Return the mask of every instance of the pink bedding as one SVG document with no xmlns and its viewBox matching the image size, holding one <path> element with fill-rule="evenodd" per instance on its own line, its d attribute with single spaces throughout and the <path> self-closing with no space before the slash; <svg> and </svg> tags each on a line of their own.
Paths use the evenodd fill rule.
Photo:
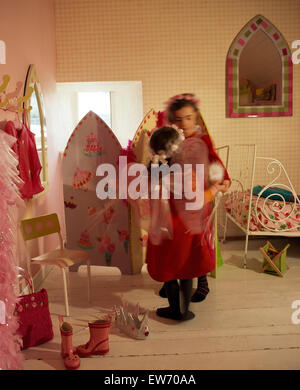
<svg viewBox="0 0 300 390">
<path fill-rule="evenodd" d="M 255 210 L 256 204 L 258 197 L 253 194 L 252 199 L 250 219 L 249 230 L 253 231 L 274 230 L 293 232 L 300 232 L 300 203 L 286 202 L 271 200 L 260 197 L 257 204 L 257 216 Z M 229 194 L 225 202 L 225 208 L 243 227 L 247 228 L 247 220 L 249 208 L 249 203 L 250 191 L 242 192 L 238 192 L 236 191 Z"/>
</svg>

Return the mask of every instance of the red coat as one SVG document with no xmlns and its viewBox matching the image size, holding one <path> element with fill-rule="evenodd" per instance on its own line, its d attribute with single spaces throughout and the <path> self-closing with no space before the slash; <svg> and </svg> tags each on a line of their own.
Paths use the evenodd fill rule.
<svg viewBox="0 0 300 390">
<path fill-rule="evenodd" d="M 151 277 L 156 281 L 163 282 L 178 279 L 190 279 L 201 276 L 215 270 L 215 254 L 213 246 L 214 238 L 214 232 L 210 229 L 203 240 L 203 233 L 195 234 L 187 233 L 187 228 L 180 217 L 176 205 L 176 201 L 172 197 L 169 201 L 172 221 L 173 239 L 165 239 L 158 245 L 152 244 L 151 240 L 148 240 L 146 260 L 148 271 Z M 218 161 L 223 165 L 218 156 L 214 150 L 213 146 L 208 134 L 204 134 L 201 138 L 208 147 L 208 156 L 209 161 Z M 211 209 L 208 203 L 207 212 L 209 216 Z M 199 137 L 199 133 L 197 132 L 190 137 Z M 230 177 L 225 169 L 225 179 Z M 211 242 L 206 241 L 208 237 L 211 237 Z"/>
<path fill-rule="evenodd" d="M 190 279 L 201 276 L 215 269 L 215 262 L 214 251 L 206 241 L 201 245 L 202 234 L 196 234 L 186 233 L 187 229 L 180 218 L 176 210 L 173 199 L 170 199 L 170 204 L 173 228 L 173 239 L 164 239 L 160 245 L 153 245 L 148 239 L 146 261 L 149 274 L 155 281 L 163 282 L 178 279 Z"/>
</svg>

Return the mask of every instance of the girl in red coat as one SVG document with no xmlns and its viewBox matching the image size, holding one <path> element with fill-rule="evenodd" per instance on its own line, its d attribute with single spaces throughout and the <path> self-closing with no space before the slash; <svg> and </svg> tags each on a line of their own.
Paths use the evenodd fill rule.
<svg viewBox="0 0 300 390">
<path fill-rule="evenodd" d="M 172 167 L 177 164 L 181 167 L 190 167 L 191 186 L 194 195 L 199 189 L 197 182 L 197 164 L 204 164 L 204 192 L 202 207 L 189 210 L 186 205 L 190 197 L 186 197 L 186 192 L 180 198 L 171 183 L 170 199 L 166 200 L 151 200 L 151 220 L 152 226 L 149 233 L 146 261 L 149 274 L 155 280 L 165 282 L 164 287 L 169 303 L 169 307 L 157 309 L 157 315 L 163 317 L 181 321 L 194 318 L 194 314 L 188 310 L 192 291 L 192 278 L 201 276 L 214 269 L 215 265 L 212 250 L 212 241 L 210 236 L 205 234 L 207 221 L 211 211 L 211 202 L 218 191 L 225 191 L 225 186 L 217 182 L 209 184 L 208 173 L 209 151 L 199 132 L 186 133 L 182 143 L 177 143 L 181 133 L 172 127 L 163 127 L 154 131 L 150 139 L 150 147 L 154 154 L 152 162 L 166 164 Z M 183 183 L 189 180 L 183 168 L 184 177 L 180 176 Z M 170 216 L 170 224 L 169 221 L 168 212 Z"/>
<path fill-rule="evenodd" d="M 202 139 L 207 145 L 209 152 L 209 163 L 218 162 L 223 166 L 224 172 L 224 182 L 223 180 L 224 190 L 221 192 L 226 192 L 231 184 L 228 173 L 216 152 L 212 141 L 210 137 L 205 123 L 198 107 L 199 101 L 193 94 L 185 93 L 174 96 L 168 100 L 166 110 L 165 112 L 159 114 L 159 125 L 161 126 L 167 123 L 171 124 L 175 124 L 184 131 L 184 136 L 188 137 L 195 134 L 200 135 Z M 205 299 L 209 291 L 206 274 L 205 274 L 198 277 L 197 284 L 197 288 L 191 299 L 192 302 L 199 302 Z M 166 297 L 166 293 L 163 285 L 159 293 L 160 297 Z"/>
<path fill-rule="evenodd" d="M 214 162 L 218 162 L 223 166 L 224 172 L 224 179 L 221 191 L 226 192 L 230 185 L 230 181 L 229 176 L 222 162 L 215 151 L 213 144 L 210 138 L 204 121 L 198 108 L 198 99 L 192 94 L 182 94 L 172 97 L 167 103 L 167 108 L 164 113 L 160 113 L 159 122 L 160 126 L 161 126 L 167 123 L 176 125 L 183 130 L 184 136 L 187 138 L 192 137 L 201 138 L 207 146 L 208 150 L 208 158 L 210 163 Z M 191 299 L 192 302 L 198 302 L 204 300 L 209 291 L 206 273 L 213 269 L 208 269 L 212 267 L 212 258 L 214 258 L 214 254 L 206 255 L 206 261 L 203 257 L 203 253 L 197 248 L 195 255 L 199 262 L 207 264 L 207 270 L 203 268 L 201 274 L 198 275 L 197 284 L 197 288 Z M 166 282 L 160 291 L 160 296 L 167 297 L 166 287 L 168 288 Z M 185 247 L 185 243 L 181 239 L 182 247 L 183 249 Z M 196 246 L 193 243 L 194 252 Z M 177 290 L 176 286 L 173 290 Z M 150 247 L 152 247 L 150 242 Z"/>
</svg>

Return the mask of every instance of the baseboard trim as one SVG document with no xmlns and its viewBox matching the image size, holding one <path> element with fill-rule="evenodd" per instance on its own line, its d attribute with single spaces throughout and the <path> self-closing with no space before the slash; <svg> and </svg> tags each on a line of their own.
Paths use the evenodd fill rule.
<svg viewBox="0 0 300 390">
<path fill-rule="evenodd" d="M 245 240 L 245 235 L 243 236 L 226 236 L 225 242 L 226 241 L 238 241 Z M 221 237 L 219 237 L 219 240 L 221 241 L 224 239 Z M 250 240 L 250 237 L 249 238 Z"/>
</svg>

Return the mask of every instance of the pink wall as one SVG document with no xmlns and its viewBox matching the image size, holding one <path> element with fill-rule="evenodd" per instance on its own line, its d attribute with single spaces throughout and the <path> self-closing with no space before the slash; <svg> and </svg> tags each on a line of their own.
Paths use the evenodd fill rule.
<svg viewBox="0 0 300 390">
<path fill-rule="evenodd" d="M 11 0 L 9 1 L 1 1 L 0 10 L 1 15 L 0 32 L 0 39 L 6 43 L 6 64 L 0 64 L 0 77 L 8 73 L 11 77 L 9 92 L 15 88 L 15 83 L 20 80 L 24 82 L 29 64 L 35 64 L 41 85 L 45 105 L 48 139 L 48 167 L 50 187 L 48 192 L 39 198 L 27 202 L 25 216 L 32 216 L 45 214 L 49 212 L 58 212 L 62 220 L 63 212 L 63 206 L 58 148 L 55 142 L 56 116 L 56 103 L 55 99 L 56 87 L 56 55 L 54 0 Z M 0 111 L 0 120 L 9 119 L 4 113 Z M 52 239 L 45 240 L 45 249 L 52 243 Z"/>
</svg>

